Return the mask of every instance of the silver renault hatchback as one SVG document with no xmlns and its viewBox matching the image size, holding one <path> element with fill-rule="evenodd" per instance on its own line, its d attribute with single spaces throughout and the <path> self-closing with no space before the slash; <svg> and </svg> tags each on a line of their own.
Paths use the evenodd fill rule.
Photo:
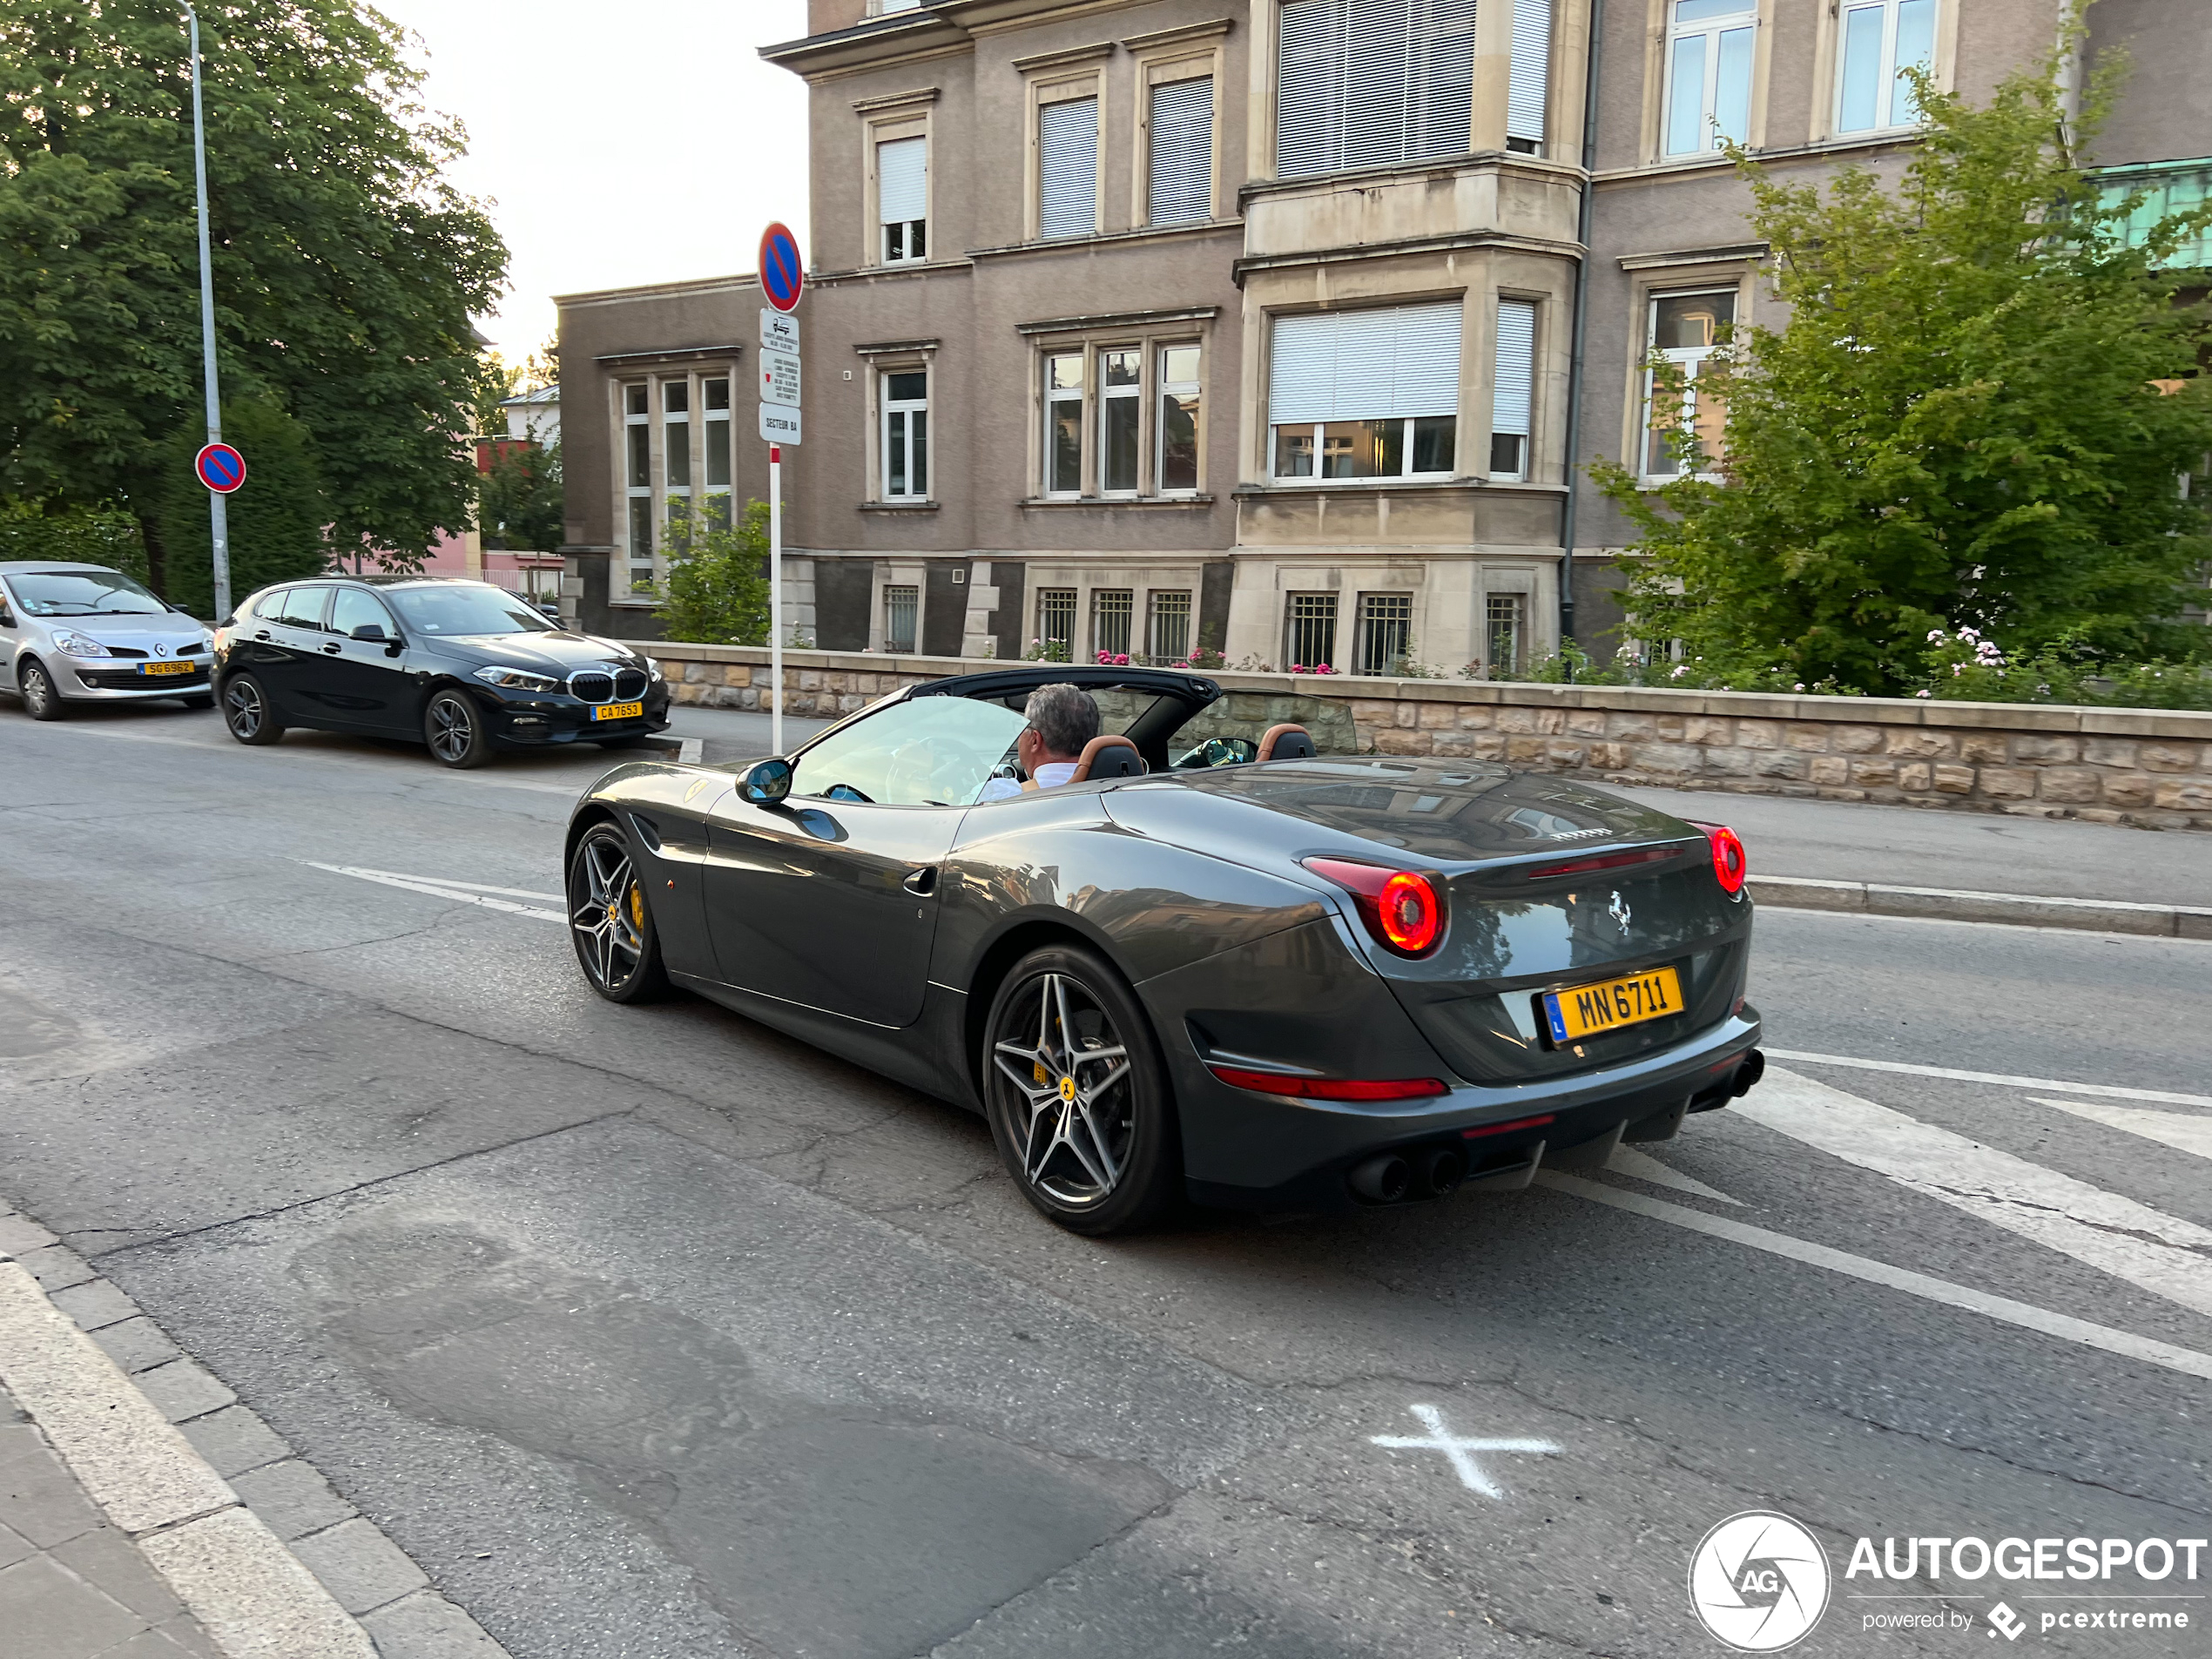
<svg viewBox="0 0 2212 1659">
<path fill-rule="evenodd" d="M 212 635 L 197 619 L 171 606 L 127 576 L 107 567 L 74 563 L 0 562 L 0 691 L 14 691 L 34 719 L 60 718 L 71 703 L 180 698 L 188 708 L 211 709 Z"/>
</svg>

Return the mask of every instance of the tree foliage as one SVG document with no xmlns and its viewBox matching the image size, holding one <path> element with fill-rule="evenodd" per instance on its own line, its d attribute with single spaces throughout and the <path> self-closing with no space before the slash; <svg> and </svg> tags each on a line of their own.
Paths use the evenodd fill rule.
<svg viewBox="0 0 2212 1659">
<path fill-rule="evenodd" d="M 657 609 L 669 639 L 698 643 L 754 645 L 767 644 L 770 618 L 770 585 L 766 572 L 769 509 L 766 503 L 752 500 L 735 524 L 727 524 L 710 511 L 693 518 L 684 502 L 671 502 L 667 532 L 668 574 L 664 598 Z"/>
<path fill-rule="evenodd" d="M 493 460 L 480 482 L 478 524 L 486 547 L 552 552 L 565 541 L 561 445 L 495 442 Z"/>
<path fill-rule="evenodd" d="M 269 402 L 249 399 L 226 400 L 222 415 L 225 437 L 250 458 L 247 482 L 227 499 L 226 518 L 232 595 L 236 601 L 272 583 L 312 576 L 325 567 L 330 551 L 323 533 L 328 515 L 314 454 L 302 424 Z M 160 539 L 170 553 L 166 597 L 203 618 L 218 620 L 213 606 L 210 494 L 192 473 L 192 462 L 203 438 L 190 428 L 171 442 L 160 474 L 156 513 Z"/>
<path fill-rule="evenodd" d="M 1740 328 L 1705 370 L 1729 411 L 1724 461 L 1647 493 L 1622 467 L 1592 469 L 1641 532 L 1629 560 L 1632 627 L 1645 638 L 1683 640 L 1703 678 L 1891 694 L 1925 682 L 1931 632 L 1970 626 L 2022 658 L 2058 648 L 2131 659 L 2201 650 L 2206 631 L 2177 621 L 2189 576 L 2212 551 L 2203 513 L 2175 487 L 2212 447 L 2212 396 L 2195 375 L 2202 311 L 2176 305 L 2176 280 L 2156 266 L 2209 216 L 2202 211 L 2167 219 L 2141 246 L 2126 246 L 2120 229 L 2134 201 L 2102 203 L 2078 149 L 2116 92 L 2118 69 L 2100 69 L 2078 126 L 2069 131 L 2054 61 L 2006 80 L 1983 108 L 1919 84 L 1926 132 L 1894 185 L 1856 168 L 1834 178 L 1824 197 L 1737 155 L 1776 293 L 1792 308 L 1782 328 Z"/>
<path fill-rule="evenodd" d="M 484 214 L 441 177 L 464 134 L 422 112 L 397 27 L 354 0 L 210 0 L 200 8 L 219 358 L 226 395 L 273 406 L 300 423 L 335 543 L 413 556 L 471 522 L 475 475 L 466 448 L 481 368 L 469 313 L 489 309 L 504 279 L 506 252 Z M 188 46 L 180 13 L 158 0 L 0 0 L 0 491 L 65 504 L 121 503 L 151 523 L 167 487 L 159 472 L 203 418 Z M 249 481 L 237 502 L 267 485 L 260 460 L 248 449 Z M 163 550 L 149 537 L 158 581 Z"/>
</svg>

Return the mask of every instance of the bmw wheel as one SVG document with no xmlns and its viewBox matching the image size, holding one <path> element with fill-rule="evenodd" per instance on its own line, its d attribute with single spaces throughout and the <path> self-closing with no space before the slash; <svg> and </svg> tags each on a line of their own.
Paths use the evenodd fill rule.
<svg viewBox="0 0 2212 1659">
<path fill-rule="evenodd" d="M 64 718 L 67 711 L 48 670 L 36 658 L 25 658 L 18 669 L 18 685 L 27 711 L 33 719 L 53 720 Z"/>
<path fill-rule="evenodd" d="M 264 745 L 277 743 L 286 730 L 258 680 L 249 674 L 241 673 L 232 676 L 225 684 L 222 691 L 222 710 L 227 728 L 237 741 L 248 745 Z"/>
<path fill-rule="evenodd" d="M 567 884 L 572 941 L 588 981 L 600 995 L 620 1004 L 651 1000 L 666 991 L 667 981 L 652 917 L 627 839 L 615 824 L 602 821 L 584 832 L 570 859 Z"/>
<path fill-rule="evenodd" d="M 424 719 L 425 739 L 434 757 L 445 765 L 460 770 L 482 766 L 492 758 L 491 743 L 483 714 L 466 694 L 449 689 L 434 694 L 426 709 Z"/>
<path fill-rule="evenodd" d="M 1163 1217 L 1177 1197 L 1182 1163 L 1170 1087 L 1145 1014 L 1118 974 L 1089 950 L 1066 945 L 1036 950 L 1015 967 L 994 999 L 987 1026 L 985 1091 L 989 1120 L 1002 1160 L 1032 1204 L 1063 1227 L 1091 1236 L 1137 1230 Z"/>
</svg>

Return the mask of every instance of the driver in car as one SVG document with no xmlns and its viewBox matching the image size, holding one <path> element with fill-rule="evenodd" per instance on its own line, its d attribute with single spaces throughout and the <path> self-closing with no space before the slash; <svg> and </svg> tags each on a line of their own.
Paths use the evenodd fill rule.
<svg viewBox="0 0 2212 1659">
<path fill-rule="evenodd" d="M 1027 781 L 995 777 L 987 783 L 977 800 L 986 802 L 1064 785 L 1070 780 L 1085 747 L 1098 733 L 1100 716 L 1094 698 L 1076 685 L 1063 683 L 1044 685 L 1031 693 L 1023 709 L 1028 724 L 1015 738 L 1015 754 Z"/>
</svg>

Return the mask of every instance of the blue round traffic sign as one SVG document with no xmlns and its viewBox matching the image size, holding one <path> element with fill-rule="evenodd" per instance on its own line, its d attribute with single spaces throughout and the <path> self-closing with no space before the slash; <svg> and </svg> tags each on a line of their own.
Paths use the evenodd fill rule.
<svg viewBox="0 0 2212 1659">
<path fill-rule="evenodd" d="M 213 442 L 206 445 L 199 451 L 195 460 L 195 471 L 200 482 L 212 492 L 226 495 L 239 488 L 246 476 L 246 464 L 240 451 L 226 443 Z"/>
<path fill-rule="evenodd" d="M 770 304 L 779 312 L 789 313 L 795 309 L 800 299 L 804 280 L 799 248 L 792 233 L 780 222 L 772 222 L 762 234 L 759 250 L 758 266 L 760 286 Z"/>
</svg>

